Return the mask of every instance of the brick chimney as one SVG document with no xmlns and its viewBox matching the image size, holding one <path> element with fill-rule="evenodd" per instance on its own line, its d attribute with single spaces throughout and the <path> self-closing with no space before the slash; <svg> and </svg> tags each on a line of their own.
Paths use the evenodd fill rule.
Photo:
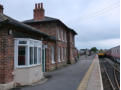
<svg viewBox="0 0 121 90">
<path fill-rule="evenodd" d="M 39 4 L 35 4 L 35 9 L 33 10 L 34 12 L 34 20 L 40 20 L 44 18 L 44 15 L 45 11 L 43 7 L 43 3 L 37 3 Z"/>
<path fill-rule="evenodd" d="M 0 13 L 3 13 L 3 9 L 5 8 L 2 7 L 4 6 L 0 4 Z"/>
</svg>

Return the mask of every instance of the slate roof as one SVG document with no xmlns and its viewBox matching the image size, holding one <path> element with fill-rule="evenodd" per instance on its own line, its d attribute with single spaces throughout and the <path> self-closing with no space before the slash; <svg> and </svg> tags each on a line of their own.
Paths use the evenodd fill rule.
<svg viewBox="0 0 121 90">
<path fill-rule="evenodd" d="M 43 22 L 46 21 L 44 22 L 51 21 L 55 21 L 60 19 L 58 19 L 45 16 L 44 18 L 40 20 L 36 20 L 32 19 L 24 21 L 24 23 L 30 23 L 39 22 Z"/>
<path fill-rule="evenodd" d="M 30 31 L 36 33 L 37 33 L 41 35 L 49 38 L 49 39 L 56 40 L 56 37 L 50 36 L 42 32 L 41 32 L 37 29 L 29 25 L 23 23 L 16 20 L 1 13 L 0 14 L 0 23 L 4 22 L 10 24 L 15 25 L 13 26 L 21 27 L 30 32 Z"/>
<path fill-rule="evenodd" d="M 69 30 L 75 33 L 76 34 L 77 34 L 74 30 L 68 27 L 62 22 L 58 19 L 50 17 L 45 16 L 43 19 L 39 20 L 30 19 L 30 20 L 23 21 L 23 23 L 27 24 L 34 23 L 39 23 L 48 22 L 52 22 L 56 21 L 62 24 L 63 25 Z"/>
<path fill-rule="evenodd" d="M 0 13 L 0 22 L 2 22 L 6 20 L 7 20 L 7 16 L 6 18 L 3 14 Z"/>
</svg>

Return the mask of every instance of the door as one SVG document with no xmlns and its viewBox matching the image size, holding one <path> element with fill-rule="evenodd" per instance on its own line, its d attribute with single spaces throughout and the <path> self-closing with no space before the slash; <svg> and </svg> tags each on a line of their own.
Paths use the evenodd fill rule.
<svg viewBox="0 0 121 90">
<path fill-rule="evenodd" d="M 46 57 L 45 53 L 46 55 L 45 47 L 43 45 L 42 52 L 42 71 L 45 72 L 45 66 L 46 62 L 45 59 L 46 61 Z"/>
</svg>

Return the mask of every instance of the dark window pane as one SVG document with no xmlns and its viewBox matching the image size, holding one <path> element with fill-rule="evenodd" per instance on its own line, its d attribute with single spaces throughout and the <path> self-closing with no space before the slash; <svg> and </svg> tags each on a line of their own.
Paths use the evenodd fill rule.
<svg viewBox="0 0 121 90">
<path fill-rule="evenodd" d="M 34 64 L 37 64 L 37 47 L 34 47 Z"/>
<path fill-rule="evenodd" d="M 27 41 L 19 41 L 19 44 L 27 44 Z"/>
<path fill-rule="evenodd" d="M 26 54 L 26 50 L 25 46 L 19 46 L 18 49 L 18 65 L 25 65 Z"/>
<path fill-rule="evenodd" d="M 30 64 L 33 64 L 33 56 L 34 54 L 33 49 L 35 48 L 31 47 L 30 48 Z"/>
</svg>

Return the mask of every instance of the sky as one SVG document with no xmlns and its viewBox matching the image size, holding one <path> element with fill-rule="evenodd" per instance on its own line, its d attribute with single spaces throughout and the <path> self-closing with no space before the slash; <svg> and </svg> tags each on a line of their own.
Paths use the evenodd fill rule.
<svg viewBox="0 0 121 90">
<path fill-rule="evenodd" d="M 78 49 L 85 48 L 97 47 L 99 49 L 108 49 L 112 47 L 114 47 L 120 44 L 120 0 L 0 0 L 0 5 L 1 3 L 4 7 L 4 13 L 9 16 L 20 21 L 28 20 L 33 18 L 33 11 L 35 4 L 35 3 L 39 3 L 43 2 L 45 10 L 45 15 L 51 17 L 57 18 L 61 20 L 63 22 L 69 27 L 75 30 L 78 34 L 75 39 L 75 44 Z"/>
</svg>

